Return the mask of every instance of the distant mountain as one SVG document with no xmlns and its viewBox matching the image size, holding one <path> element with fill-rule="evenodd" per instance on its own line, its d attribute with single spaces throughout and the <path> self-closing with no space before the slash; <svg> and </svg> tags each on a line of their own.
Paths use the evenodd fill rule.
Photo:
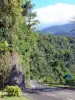
<svg viewBox="0 0 75 100">
<path fill-rule="evenodd" d="M 71 24 L 65 24 L 63 25 L 57 25 L 45 28 L 39 32 L 41 32 L 43 34 L 49 33 L 55 35 L 70 36 L 75 36 L 75 31 L 73 32 L 71 31 L 73 27 L 73 25 Z"/>
</svg>

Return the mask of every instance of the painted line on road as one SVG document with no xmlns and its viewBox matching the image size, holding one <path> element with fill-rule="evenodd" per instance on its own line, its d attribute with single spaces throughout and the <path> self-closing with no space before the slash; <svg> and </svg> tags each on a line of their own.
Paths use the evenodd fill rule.
<svg viewBox="0 0 75 100">
<path fill-rule="evenodd" d="M 58 96 L 52 94 L 46 93 L 48 94 L 41 94 L 44 95 L 56 97 Z"/>
<path fill-rule="evenodd" d="M 66 100 L 73 100 L 75 99 L 66 98 Z"/>
</svg>

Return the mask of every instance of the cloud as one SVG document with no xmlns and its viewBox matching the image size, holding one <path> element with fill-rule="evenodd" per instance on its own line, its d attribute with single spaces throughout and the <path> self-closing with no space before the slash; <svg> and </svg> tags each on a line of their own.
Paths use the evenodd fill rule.
<svg viewBox="0 0 75 100">
<path fill-rule="evenodd" d="M 68 4 L 58 3 L 54 5 L 50 5 L 46 7 L 40 8 L 36 10 L 37 14 L 37 20 L 38 18 L 40 22 L 40 26 L 52 24 L 52 25 L 55 24 L 62 24 L 67 23 L 70 19 L 71 18 L 74 16 L 75 16 L 75 5 L 73 4 Z"/>
</svg>

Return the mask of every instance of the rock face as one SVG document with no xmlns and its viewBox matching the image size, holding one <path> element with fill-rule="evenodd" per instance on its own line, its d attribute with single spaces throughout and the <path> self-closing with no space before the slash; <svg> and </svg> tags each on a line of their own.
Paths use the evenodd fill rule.
<svg viewBox="0 0 75 100">
<path fill-rule="evenodd" d="M 22 89 L 26 88 L 25 87 L 25 79 L 24 75 L 22 71 L 22 67 L 20 61 L 19 62 L 19 57 L 16 53 L 12 52 L 14 53 L 11 53 L 11 59 L 12 65 L 12 69 L 10 73 L 9 80 L 8 84 L 11 85 L 17 85 Z"/>
</svg>

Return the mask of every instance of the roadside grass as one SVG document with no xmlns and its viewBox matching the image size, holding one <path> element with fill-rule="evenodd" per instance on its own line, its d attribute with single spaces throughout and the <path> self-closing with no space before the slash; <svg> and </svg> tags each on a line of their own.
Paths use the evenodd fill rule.
<svg viewBox="0 0 75 100">
<path fill-rule="evenodd" d="M 72 86 L 66 84 L 62 84 L 50 83 L 51 84 L 47 83 L 41 83 L 41 85 L 44 85 L 49 87 L 53 87 L 64 88 L 71 88 L 75 89 L 75 86 L 70 85 Z"/>
<path fill-rule="evenodd" d="M 54 87 L 63 87 L 61 88 L 65 87 L 70 88 L 72 86 L 66 85 L 58 85 L 52 84 L 54 85 L 48 84 L 47 85 L 51 87 L 53 86 Z"/>
<path fill-rule="evenodd" d="M 48 86 L 58 87 L 62 87 L 63 89 L 63 87 L 70 88 L 75 88 L 75 86 L 66 84 L 45 84 Z"/>
<path fill-rule="evenodd" d="M 5 92 L 0 91 L 0 100 L 30 100 L 30 99 L 23 96 L 18 96 L 20 97 L 13 96 L 15 97 L 11 96 L 10 97 L 6 95 L 8 94 Z"/>
</svg>

